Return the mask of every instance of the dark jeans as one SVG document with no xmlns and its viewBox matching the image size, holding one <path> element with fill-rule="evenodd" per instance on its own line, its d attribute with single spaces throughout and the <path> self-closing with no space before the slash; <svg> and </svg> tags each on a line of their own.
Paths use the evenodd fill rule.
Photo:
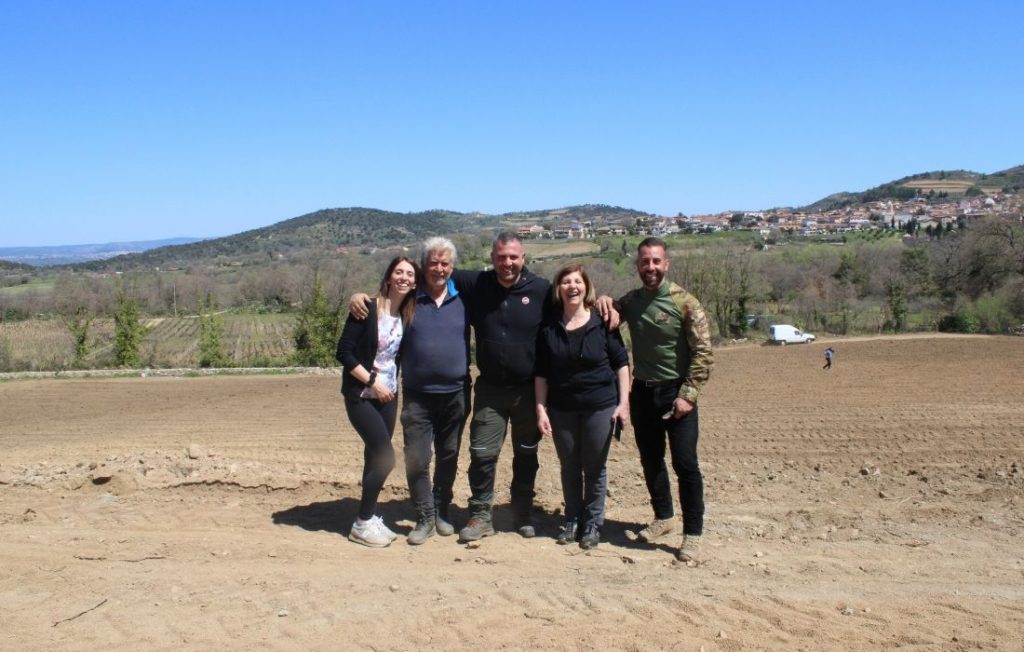
<svg viewBox="0 0 1024 652">
<path fill-rule="evenodd" d="M 549 408 L 548 414 L 552 427 L 554 444 L 561 464 L 561 481 L 565 506 L 565 522 L 577 522 L 584 529 L 590 526 L 602 527 L 604 522 L 607 487 L 607 461 L 611 439 L 610 423 L 615 406 L 591 412 L 561 411 Z"/>
<path fill-rule="evenodd" d="M 678 478 L 678 486 L 683 515 L 684 534 L 697 535 L 702 534 L 704 513 L 703 482 L 697 455 L 698 431 L 698 407 L 681 419 L 661 419 L 671 409 L 680 384 L 647 387 L 636 380 L 632 385 L 630 397 L 631 417 L 647 486 L 656 520 L 673 517 L 673 506 L 669 476 L 665 461 L 666 434 L 671 456 L 672 466 Z"/>
<path fill-rule="evenodd" d="M 505 439 L 507 428 L 511 426 L 513 453 L 511 492 L 513 505 L 523 506 L 533 502 L 534 486 L 538 468 L 537 448 L 540 437 L 536 420 L 533 382 L 510 388 L 499 387 L 478 379 L 475 386 L 474 410 L 470 431 L 470 466 L 468 475 L 471 492 L 469 507 L 472 515 L 489 516 L 493 502 L 497 460 Z"/>
<path fill-rule="evenodd" d="M 403 430 L 407 480 L 412 500 L 419 516 L 429 516 L 435 514 L 435 504 L 446 506 L 452 499 L 462 432 L 467 416 L 467 390 L 438 394 L 414 392 L 404 389 L 401 419 Z M 432 489 L 429 471 L 432 456 L 436 456 Z"/>
<path fill-rule="evenodd" d="M 395 400 L 385 403 L 372 399 L 353 398 L 345 397 L 345 406 L 349 421 L 364 442 L 364 465 L 362 479 L 362 491 L 358 516 L 366 521 L 375 515 L 377 501 L 385 481 L 395 464 L 395 456 L 391 441 L 395 424 L 397 409 Z"/>
</svg>

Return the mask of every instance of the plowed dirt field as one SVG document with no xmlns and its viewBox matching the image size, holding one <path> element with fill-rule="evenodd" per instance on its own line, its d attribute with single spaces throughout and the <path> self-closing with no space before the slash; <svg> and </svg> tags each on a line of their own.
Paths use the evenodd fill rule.
<svg viewBox="0 0 1024 652">
<path fill-rule="evenodd" d="M 692 568 L 674 561 L 675 538 L 663 545 L 640 544 L 633 535 L 651 516 L 631 429 L 611 448 L 608 523 L 600 547 L 590 552 L 555 544 L 561 507 L 557 460 L 550 441 L 542 442 L 537 511 L 540 535 L 528 541 L 513 533 L 507 504 L 511 452 L 506 444 L 499 467 L 496 534 L 473 549 L 438 536 L 415 548 L 401 538 L 387 549 L 368 549 L 345 540 L 357 506 L 363 447 L 344 415 L 336 376 L 278 376 L 10 381 L 0 384 L 0 650 L 184 649 L 389 650 L 423 649 L 836 650 L 880 648 L 1022 650 L 1024 627 L 1024 338 L 947 336 L 849 339 L 786 347 L 738 346 L 716 349 L 716 367 L 701 404 L 701 455 L 708 501 L 703 564 Z M 380 502 L 384 518 L 403 536 L 414 518 L 402 472 L 394 471 Z M 467 497 L 465 440 L 453 520 L 462 526 Z M 822 370 L 822 350 L 830 343 L 837 351 L 833 370 Z M 395 434 L 401 469 L 401 426 Z"/>
</svg>

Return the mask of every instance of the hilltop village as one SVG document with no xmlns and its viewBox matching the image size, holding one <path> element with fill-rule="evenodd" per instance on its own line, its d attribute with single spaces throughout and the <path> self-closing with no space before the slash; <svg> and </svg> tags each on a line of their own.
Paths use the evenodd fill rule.
<svg viewBox="0 0 1024 652">
<path fill-rule="evenodd" d="M 557 210 L 549 213 L 547 222 L 519 225 L 517 231 L 522 238 L 576 239 L 633 234 L 664 235 L 674 233 L 711 233 L 733 230 L 756 231 L 767 239 L 781 235 L 804 236 L 842 233 L 874 229 L 906 229 L 911 223 L 916 232 L 929 234 L 940 229 L 948 230 L 967 221 L 990 215 L 996 215 L 1013 222 L 1024 223 L 1024 193 L 995 192 L 981 196 L 937 201 L 927 196 L 919 196 L 909 200 L 893 200 L 877 201 L 825 211 L 810 212 L 786 208 L 698 215 L 658 216 L 654 215 L 630 217 L 597 215 L 588 220 L 561 219 Z"/>
</svg>

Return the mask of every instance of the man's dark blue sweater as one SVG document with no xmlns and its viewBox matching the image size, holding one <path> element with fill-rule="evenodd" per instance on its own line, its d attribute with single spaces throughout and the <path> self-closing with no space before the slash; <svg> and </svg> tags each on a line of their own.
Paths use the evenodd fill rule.
<svg viewBox="0 0 1024 652">
<path fill-rule="evenodd" d="M 403 388 L 416 392 L 434 394 L 454 392 L 465 388 L 469 378 L 469 322 L 466 308 L 453 283 L 449 279 L 446 297 L 439 306 L 423 289 L 417 290 L 415 315 L 403 338 L 402 360 Z"/>
</svg>

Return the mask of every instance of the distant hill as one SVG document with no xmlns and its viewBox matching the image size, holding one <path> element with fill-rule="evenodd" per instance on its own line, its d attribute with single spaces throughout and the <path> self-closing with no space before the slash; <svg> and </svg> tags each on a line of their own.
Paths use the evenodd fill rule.
<svg viewBox="0 0 1024 652">
<path fill-rule="evenodd" d="M 825 211 L 877 201 L 896 200 L 907 200 L 919 195 L 935 198 L 953 198 L 996 191 L 1007 191 L 1018 192 L 1024 189 L 1024 166 L 1017 166 L 991 175 L 963 170 L 949 171 L 936 171 L 917 174 L 886 183 L 862 192 L 842 192 L 833 194 L 800 209 L 809 212 Z"/>
<path fill-rule="evenodd" d="M 535 211 L 506 213 L 496 216 L 499 221 L 506 224 L 521 222 L 572 221 L 583 221 L 601 218 L 608 220 L 632 219 L 638 217 L 650 216 L 649 213 L 621 207 L 598 204 L 586 204 L 554 209 L 550 209 Z"/>
<path fill-rule="evenodd" d="M 261 261 L 281 255 L 286 256 L 302 252 L 366 245 L 383 246 L 414 242 L 430 235 L 458 232 L 471 225 L 479 225 L 487 220 L 481 216 L 472 216 L 450 211 L 436 210 L 413 213 L 397 213 L 377 209 L 353 207 L 321 210 L 263 227 L 220 238 L 209 239 L 183 245 L 166 247 L 85 264 L 78 267 L 93 269 L 112 267 L 157 267 L 186 266 L 194 263 Z"/>
<path fill-rule="evenodd" d="M 8 261 L 0 259 L 0 272 L 30 272 L 34 270 L 33 266 L 27 264 Z"/>
<path fill-rule="evenodd" d="M 288 256 L 343 247 L 414 245 L 431 236 L 484 231 L 493 232 L 525 223 L 571 220 L 632 218 L 646 213 L 618 207 L 593 204 L 529 212 L 518 212 L 495 215 L 437 210 L 412 213 L 400 213 L 368 208 L 338 208 L 321 210 L 256 229 L 225 237 L 205 240 L 184 245 L 161 248 L 77 266 L 89 269 L 99 269 L 112 267 L 164 267 L 185 266 L 199 262 L 231 262 L 262 261 L 279 256 Z"/>
<path fill-rule="evenodd" d="M 49 266 L 73 264 L 87 261 L 107 259 L 126 254 L 145 251 L 163 247 L 198 242 L 199 238 L 172 238 L 159 240 L 76 245 L 70 245 L 35 247 L 0 247 L 0 260 L 34 266 Z"/>
</svg>

